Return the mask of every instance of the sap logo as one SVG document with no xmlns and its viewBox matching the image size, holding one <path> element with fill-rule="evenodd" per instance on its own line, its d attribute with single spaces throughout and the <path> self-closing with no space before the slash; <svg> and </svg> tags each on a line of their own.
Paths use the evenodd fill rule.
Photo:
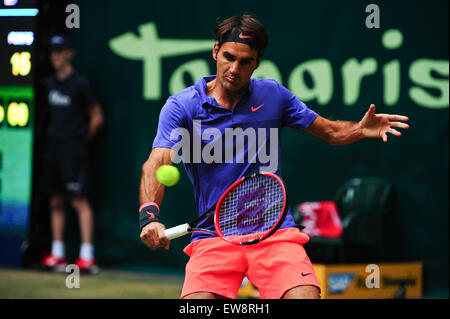
<svg viewBox="0 0 450 319">
<path fill-rule="evenodd" d="M 350 285 L 354 278 L 355 278 L 355 274 L 353 273 L 338 273 L 334 274 L 330 274 L 328 277 L 328 289 L 330 294 L 335 294 L 344 293 Z"/>
</svg>

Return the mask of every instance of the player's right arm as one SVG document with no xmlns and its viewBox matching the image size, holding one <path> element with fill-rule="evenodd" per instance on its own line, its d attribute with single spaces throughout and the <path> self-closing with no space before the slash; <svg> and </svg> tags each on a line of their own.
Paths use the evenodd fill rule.
<svg viewBox="0 0 450 319">
<path fill-rule="evenodd" d="M 150 221 L 144 212 L 148 206 L 149 216 L 153 214 L 159 215 L 159 211 L 156 207 L 161 205 L 164 194 L 164 186 L 156 178 L 156 170 L 162 165 L 171 164 L 176 157 L 177 151 L 173 150 L 178 141 L 171 138 L 172 132 L 179 128 L 185 128 L 188 120 L 185 108 L 181 105 L 175 97 L 169 97 L 162 109 L 159 116 L 158 127 L 157 133 L 152 145 L 153 149 L 148 159 L 144 164 L 142 168 L 142 175 L 139 196 L 141 206 L 139 216 L 141 231 L 140 238 L 149 248 L 154 249 L 161 247 L 168 249 L 170 242 L 164 234 L 165 227 L 161 222 L 158 215 L 156 220 Z M 143 205 L 149 203 L 151 206 Z"/>
<path fill-rule="evenodd" d="M 177 153 L 173 149 L 158 147 L 153 149 L 147 161 L 143 164 L 141 181 L 139 195 L 140 205 L 148 203 L 156 203 L 159 207 L 163 201 L 165 187 L 156 178 L 156 171 L 161 165 L 172 164 L 172 158 L 175 158 L 173 153 Z M 170 241 L 165 237 L 164 230 L 166 228 L 161 222 L 155 221 L 149 223 L 142 228 L 140 236 L 142 242 L 152 249 L 156 249 L 162 247 L 169 250 Z"/>
</svg>

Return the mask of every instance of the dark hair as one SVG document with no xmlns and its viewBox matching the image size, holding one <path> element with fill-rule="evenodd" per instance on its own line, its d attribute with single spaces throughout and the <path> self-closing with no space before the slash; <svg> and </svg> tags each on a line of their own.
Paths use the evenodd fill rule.
<svg viewBox="0 0 450 319">
<path fill-rule="evenodd" d="M 219 42 L 219 48 L 222 43 L 220 42 L 226 34 L 233 31 L 239 30 L 244 32 L 253 34 L 254 39 L 252 47 L 258 51 L 258 56 L 263 56 L 263 51 L 268 45 L 268 37 L 266 33 L 264 25 L 260 21 L 256 16 L 249 14 L 244 14 L 242 15 L 235 15 L 217 24 L 214 33 L 215 40 Z"/>
</svg>

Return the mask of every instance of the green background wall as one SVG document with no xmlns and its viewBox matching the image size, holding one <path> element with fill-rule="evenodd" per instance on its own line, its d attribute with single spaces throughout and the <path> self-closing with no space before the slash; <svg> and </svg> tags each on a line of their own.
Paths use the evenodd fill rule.
<svg viewBox="0 0 450 319">
<path fill-rule="evenodd" d="M 311 108 L 327 118 L 359 121 L 372 102 L 377 105 L 377 112 L 403 114 L 410 117 L 410 128 L 401 138 L 391 137 L 386 145 L 380 140 L 365 140 L 354 145 L 333 147 L 303 132 L 287 129 L 282 134 L 282 171 L 289 188 L 291 204 L 312 200 L 326 200 L 331 198 L 338 187 L 350 178 L 361 176 L 384 176 L 392 181 L 396 195 L 393 209 L 386 227 L 386 261 L 424 261 L 424 295 L 448 297 L 448 235 L 449 223 L 448 192 L 449 188 L 448 169 L 449 98 L 448 93 L 448 1 L 377 1 L 380 11 L 380 28 L 368 29 L 365 25 L 367 3 L 362 1 L 117 1 L 94 1 L 76 1 L 81 10 L 81 27 L 72 31 L 77 51 L 75 66 L 90 79 L 104 108 L 106 123 L 93 154 L 91 195 L 96 214 L 96 254 L 103 265 L 134 265 L 145 269 L 183 271 L 187 258 L 181 250 L 188 242 L 188 237 L 173 241 L 170 252 L 163 250 L 151 251 L 140 242 L 137 217 L 139 185 L 142 165 L 149 155 L 156 132 L 159 111 L 171 92 L 169 83 L 177 79 L 188 87 L 206 70 L 215 75 L 215 68 L 210 51 L 199 48 L 199 52 L 161 58 L 162 75 L 145 87 L 151 90 L 161 84 L 160 98 L 150 98 L 144 95 L 144 76 L 152 77 L 153 68 L 145 74 L 143 60 L 127 58 L 113 50 L 111 43 L 130 31 L 135 39 L 142 37 L 142 26 L 153 22 L 160 39 L 212 40 L 216 19 L 247 12 L 257 15 L 266 26 L 270 43 L 265 56 L 275 70 L 262 72 L 276 78 L 295 93 Z M 161 210 L 166 225 L 175 225 L 196 215 L 191 186 L 181 165 L 182 179 L 177 186 L 167 189 Z M 345 78 L 345 65 L 364 61 L 371 70 L 358 86 L 354 79 Z M 310 67 L 315 59 L 331 67 L 332 74 L 327 77 L 326 70 L 315 73 L 295 74 L 296 67 Z M 400 30 L 402 40 L 395 49 L 390 49 L 381 41 L 388 30 Z M 399 67 L 398 98 L 391 102 L 384 96 L 395 86 L 394 77 L 384 74 Z M 332 86 L 332 91 L 325 88 L 321 97 L 307 95 L 308 87 L 314 89 L 327 83 Z M 354 84 L 354 100 L 349 102 L 343 92 Z M 146 58 L 156 53 L 157 48 L 145 43 Z M 127 55 L 139 55 L 139 50 L 132 46 Z M 188 69 L 193 66 L 192 72 L 182 72 L 183 67 Z"/>
</svg>

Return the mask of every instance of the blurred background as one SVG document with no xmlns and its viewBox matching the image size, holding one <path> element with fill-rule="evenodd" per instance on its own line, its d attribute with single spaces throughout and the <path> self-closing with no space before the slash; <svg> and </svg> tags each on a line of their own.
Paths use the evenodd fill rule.
<svg viewBox="0 0 450 319">
<path fill-rule="evenodd" d="M 408 116 L 410 127 L 400 138 L 390 136 L 387 144 L 377 140 L 365 140 L 353 145 L 333 147 L 314 137 L 290 128 L 282 132 L 282 175 L 288 186 L 291 205 L 300 223 L 306 217 L 297 204 L 308 202 L 335 201 L 343 224 L 342 234 L 333 238 L 320 237 L 305 246 L 314 264 L 327 265 L 346 264 L 421 263 L 421 295 L 430 298 L 448 298 L 449 253 L 449 172 L 448 168 L 449 94 L 448 1 L 376 1 L 379 11 L 379 27 L 369 28 L 365 21 L 372 12 L 366 12 L 367 3 L 360 1 L 158 1 L 48 1 L 2 1 L 0 6 L 0 267 L 32 270 L 49 250 L 51 239 L 48 198 L 42 190 L 42 151 L 45 128 L 42 80 L 53 72 L 49 59 L 49 40 L 55 33 L 71 36 L 76 53 L 74 64 L 76 70 L 87 77 L 103 109 L 105 124 L 90 146 L 89 196 L 95 215 L 94 239 L 96 259 L 102 270 L 117 270 L 157 276 L 183 276 L 188 257 L 181 250 L 190 242 L 188 237 L 173 240 L 170 250 L 149 251 L 140 241 L 137 213 L 139 207 L 138 194 L 142 165 L 149 155 L 157 127 L 159 112 L 168 97 L 216 70 L 211 54 L 215 23 L 235 14 L 251 13 L 260 18 L 267 30 L 269 43 L 263 62 L 253 77 L 276 79 L 322 116 L 332 119 L 359 121 L 373 102 L 379 113 L 394 113 Z M 192 187 L 181 164 L 177 164 L 182 174 L 178 185 L 167 189 L 161 210 L 166 225 L 175 225 L 195 217 L 196 211 Z M 349 199 L 368 179 L 376 177 L 389 192 L 382 199 L 379 193 L 360 195 L 367 198 L 375 196 L 375 205 L 383 206 L 358 226 L 345 211 Z M 68 260 L 75 260 L 80 245 L 77 214 L 68 206 L 65 236 Z M 80 14 L 78 27 L 68 27 L 68 4 L 76 4 Z M 32 39 L 31 43 L 8 41 L 11 31 L 32 32 L 18 37 Z M 15 8 L 36 9 L 15 17 L 7 11 Z M 189 49 L 177 48 L 178 43 L 192 43 Z M 170 43 L 171 52 L 163 51 L 163 43 Z M 348 181 L 357 181 L 350 194 Z"/>
</svg>

